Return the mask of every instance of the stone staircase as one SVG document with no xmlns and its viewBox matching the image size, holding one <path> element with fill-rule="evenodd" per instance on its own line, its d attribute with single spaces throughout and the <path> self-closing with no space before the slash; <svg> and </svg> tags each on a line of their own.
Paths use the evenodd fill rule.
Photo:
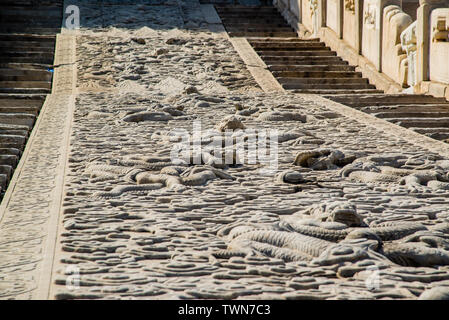
<svg viewBox="0 0 449 320">
<path fill-rule="evenodd" d="M 365 112 L 438 140 L 449 142 L 449 102 L 442 98 L 438 98 L 427 95 L 392 94 L 386 94 L 373 85 L 357 71 L 355 66 L 351 66 L 322 42 L 318 39 L 300 39 L 293 30 L 287 31 L 286 22 L 276 8 L 267 6 L 254 6 L 250 7 L 236 6 L 221 6 L 215 5 L 217 12 L 222 19 L 223 24 L 231 37 L 245 37 L 284 89 L 296 93 L 320 94 L 329 99 Z"/>
<path fill-rule="evenodd" d="M 60 27 L 62 20 L 63 0 L 14 0 L 1 0 L 0 5 L 0 190 L 0 200 L 4 193 L 27 142 L 28 138 L 45 100 L 47 94 L 51 92 L 56 34 L 60 32 Z"/>
<path fill-rule="evenodd" d="M 231 37 L 296 37 L 296 33 L 279 14 L 276 8 L 269 6 L 263 6 L 251 7 L 237 5 L 233 6 L 220 6 L 216 5 L 215 7 L 221 19 L 226 30 Z"/>
<path fill-rule="evenodd" d="M 347 94 L 345 95 L 324 95 L 324 97 L 378 117 L 438 140 L 449 142 L 449 102 L 444 98 L 435 97 L 426 95 L 388 94 L 379 94 L 361 95 Z"/>
<path fill-rule="evenodd" d="M 361 73 L 355 71 L 355 67 L 349 66 L 347 62 L 343 60 L 321 42 L 317 39 L 311 39 L 303 40 L 296 38 L 291 39 L 248 39 L 249 42 L 265 63 L 284 89 L 293 91 L 299 93 L 314 93 L 318 94 L 335 93 L 380 93 L 373 85 L 369 84 L 368 79 L 362 77 Z"/>
<path fill-rule="evenodd" d="M 62 20 L 62 12 L 63 0 L 2 0 L 0 3 L 0 33 L 4 34 L 17 33 L 26 34 L 53 35 L 59 33 Z"/>
</svg>

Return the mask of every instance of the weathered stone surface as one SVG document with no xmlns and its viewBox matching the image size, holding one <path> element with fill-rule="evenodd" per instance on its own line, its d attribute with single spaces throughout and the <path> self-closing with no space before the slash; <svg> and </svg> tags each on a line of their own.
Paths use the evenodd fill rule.
<svg viewBox="0 0 449 320">
<path fill-rule="evenodd" d="M 431 181 L 446 182 L 449 159 L 404 139 L 341 115 L 332 115 L 324 103 L 318 103 L 313 96 L 282 93 L 261 93 L 229 43 L 222 35 L 208 33 L 203 20 L 177 2 L 160 6 L 143 5 L 132 20 L 127 20 L 134 12 L 135 4 L 113 5 L 107 23 L 123 29 L 100 28 L 80 31 L 77 40 L 77 55 L 87 57 L 78 61 L 78 87 L 68 154 L 65 175 L 58 240 L 49 298 L 60 299 L 240 299 L 249 298 L 308 299 L 409 299 L 446 297 L 445 285 L 449 279 L 447 211 L 449 191 L 444 188 L 428 188 Z M 60 103 L 52 116 L 45 119 L 50 130 L 35 147 L 47 148 L 51 154 L 28 169 L 34 172 L 25 183 L 33 186 L 16 191 L 24 201 L 16 203 L 0 223 L 1 298 L 31 297 L 36 287 L 33 279 L 43 245 L 41 239 L 30 235 L 46 235 L 42 223 L 47 217 L 56 164 L 62 158 L 56 145 L 62 137 L 60 123 L 66 118 Z M 193 120 L 201 120 L 202 131 L 213 129 L 224 122 L 222 129 L 278 130 L 279 136 L 277 169 L 271 174 L 260 174 L 261 162 L 220 165 L 209 162 L 213 155 L 202 150 L 199 163 L 171 163 L 170 154 L 178 140 L 171 134 L 182 128 L 193 137 Z M 97 26 L 98 7 L 83 2 L 85 26 Z M 384 174 L 393 177 L 384 184 L 371 180 L 353 179 L 356 172 Z M 165 112 L 165 121 L 148 120 L 157 112 Z M 245 108 L 237 111 L 254 110 L 246 115 L 235 115 L 237 104 Z M 158 57 L 150 57 L 151 51 L 166 48 Z M 183 28 L 186 23 L 195 30 L 169 30 L 174 27 Z M 265 115 L 286 115 L 269 122 Z M 145 45 L 129 40 L 133 37 L 144 39 Z M 78 276 L 79 288 L 68 286 Z M 104 77 L 94 76 L 97 71 L 106 72 Z M 292 113 L 301 115 L 292 122 Z"/>
</svg>

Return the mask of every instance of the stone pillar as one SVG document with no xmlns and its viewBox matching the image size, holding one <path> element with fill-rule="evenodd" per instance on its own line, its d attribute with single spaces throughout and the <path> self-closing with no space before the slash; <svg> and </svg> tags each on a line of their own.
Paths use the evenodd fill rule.
<svg viewBox="0 0 449 320">
<path fill-rule="evenodd" d="M 314 37 L 318 37 L 319 35 L 319 31 L 321 27 L 321 1 L 319 0 L 309 0 L 310 2 L 310 9 L 312 13 L 312 19 L 313 29 L 312 33 Z"/>
<path fill-rule="evenodd" d="M 363 22 L 363 0 L 358 0 L 356 1 L 355 2 L 355 16 L 356 20 L 358 23 L 357 27 L 356 48 L 357 53 L 361 55 L 362 53 L 362 42 Z"/>
<path fill-rule="evenodd" d="M 435 81 L 449 85 L 449 8 L 436 8 L 431 13 L 431 18 L 430 25 L 431 29 L 429 55 L 429 77 L 430 81 Z"/>
<path fill-rule="evenodd" d="M 327 11 L 326 7 L 327 5 L 327 1 L 325 0 L 321 0 L 320 3 L 320 15 L 321 27 L 326 27 L 326 19 Z"/>
<path fill-rule="evenodd" d="M 340 39 L 343 39 L 343 16 L 344 4 L 344 0 L 339 0 L 337 1 L 338 5 L 338 10 L 337 19 L 339 27 L 338 28 L 338 35 Z"/>
<path fill-rule="evenodd" d="M 343 0 L 326 0 L 326 26 L 333 30 L 341 40 L 343 37 Z"/>
<path fill-rule="evenodd" d="M 416 21 L 409 26 L 401 33 L 401 45 L 403 49 L 407 55 L 407 83 L 411 88 L 417 83 L 416 76 L 416 28 L 417 23 Z"/>
<path fill-rule="evenodd" d="M 420 0 L 420 6 L 417 11 L 417 25 L 416 29 L 417 47 L 417 80 L 418 84 L 424 81 L 430 81 L 429 64 L 429 54 L 431 37 L 430 36 L 430 15 L 433 9 L 440 7 L 449 7 L 449 0 Z"/>
<path fill-rule="evenodd" d="M 356 14 L 356 7 L 357 5 L 355 0 L 344 0 L 343 3 L 344 4 L 342 12 L 343 20 L 343 38 L 354 50 L 358 52 L 359 32 L 359 25 L 358 14 Z"/>
<path fill-rule="evenodd" d="M 382 71 L 382 47 L 383 21 L 383 9 L 389 5 L 401 5 L 401 0 L 365 0 L 363 8 L 363 17 L 362 15 L 363 22 L 362 55 L 364 56 L 375 65 L 376 69 L 380 72 Z"/>
</svg>

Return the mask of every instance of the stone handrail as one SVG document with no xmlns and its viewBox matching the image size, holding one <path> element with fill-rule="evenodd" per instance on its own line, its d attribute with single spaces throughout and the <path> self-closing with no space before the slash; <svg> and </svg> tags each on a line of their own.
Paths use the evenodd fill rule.
<svg viewBox="0 0 449 320">
<path fill-rule="evenodd" d="M 275 0 L 274 4 L 293 27 L 302 35 L 320 37 L 335 51 L 353 64 L 357 64 L 366 75 L 374 78 L 374 82 L 379 88 L 389 92 L 399 92 L 409 87 L 408 92 L 429 93 L 438 96 L 446 96 L 449 100 L 449 0 L 285 0 Z M 406 4 L 408 15 L 401 7 Z M 414 5 L 416 9 L 416 21 L 412 22 L 415 16 Z"/>
<path fill-rule="evenodd" d="M 407 65 L 410 65 L 409 60 L 409 56 L 403 48 L 401 38 L 401 33 L 409 26 L 413 23 L 412 18 L 407 14 L 403 12 L 399 6 L 392 5 L 385 7 L 383 14 L 383 23 L 382 48 L 382 54 L 381 58 L 382 66 L 382 71 L 399 84 L 404 87 L 408 86 L 408 82 Z"/>
<path fill-rule="evenodd" d="M 417 48 L 416 41 L 416 28 L 417 22 L 415 21 L 406 28 L 401 34 L 401 45 L 404 52 L 405 50 L 407 57 L 407 82 L 408 86 L 413 87 L 417 83 L 416 76 L 416 52 Z"/>
</svg>

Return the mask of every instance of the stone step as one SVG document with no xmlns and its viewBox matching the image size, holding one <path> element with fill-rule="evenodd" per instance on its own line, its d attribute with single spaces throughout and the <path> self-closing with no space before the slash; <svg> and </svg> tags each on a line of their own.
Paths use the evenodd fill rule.
<svg viewBox="0 0 449 320">
<path fill-rule="evenodd" d="M 343 84 L 369 84 L 368 79 L 364 78 L 295 78 L 297 77 L 290 78 L 280 77 L 276 79 L 282 84 L 296 84 L 313 85 L 330 84 L 328 85 L 334 84 L 338 85 Z"/>
<path fill-rule="evenodd" d="M 50 74 L 44 74 L 40 73 L 29 75 L 1 75 L 1 72 L 0 75 L 0 82 L 10 83 L 13 82 L 17 83 L 17 86 L 24 87 L 23 83 L 25 83 L 25 87 L 28 87 L 26 86 L 28 82 L 42 82 L 51 83 L 52 76 L 50 72 Z"/>
<path fill-rule="evenodd" d="M 417 118 L 409 117 L 411 118 L 392 118 L 384 119 L 388 121 L 407 128 L 413 127 L 414 128 L 420 128 L 445 127 L 449 127 L 449 117 L 435 118 L 427 118 L 423 119 L 419 117 Z"/>
<path fill-rule="evenodd" d="M 15 28 L 23 26 L 25 24 L 32 25 L 33 27 L 46 28 L 57 28 L 61 27 L 61 22 L 42 19 L 42 17 L 31 16 L 11 15 L 6 15 L 0 14 L 0 24 L 3 25 L 7 24 L 8 27 Z"/>
<path fill-rule="evenodd" d="M 358 89 L 375 89 L 375 86 L 365 83 L 355 84 L 357 83 L 351 84 L 353 83 L 343 84 L 327 83 L 315 84 L 293 83 L 281 83 L 282 87 L 287 90 L 300 89 L 310 89 L 314 90 L 321 89 L 330 89 L 334 90 L 343 89 L 347 90 Z"/>
<path fill-rule="evenodd" d="M 424 134 L 429 134 L 442 133 L 449 134 L 449 127 L 442 127 L 424 128 L 419 128 L 411 127 L 408 129 L 411 129 L 419 133 Z"/>
<path fill-rule="evenodd" d="M 25 131 L 29 132 L 30 127 L 26 125 L 18 125 L 1 123 L 0 121 L 0 131 L 7 131 L 11 130 L 20 131 Z"/>
<path fill-rule="evenodd" d="M 259 22 L 251 20 L 250 22 L 244 21 L 236 21 L 231 23 L 230 21 L 225 20 L 221 22 L 227 23 L 226 24 L 226 28 L 230 28 L 235 27 L 236 29 L 241 28 L 250 28 L 257 29 L 267 27 L 267 26 L 271 28 L 289 28 L 290 31 L 291 29 L 291 25 L 290 27 L 287 23 L 280 21 L 275 21 L 265 22 L 263 21 Z"/>
<path fill-rule="evenodd" d="M 328 50 L 322 49 L 320 50 L 315 50 L 293 51 L 260 51 L 258 50 L 256 51 L 262 58 L 266 56 L 288 57 L 294 57 L 292 58 L 301 57 L 321 57 L 325 56 L 326 57 L 330 57 L 337 56 L 336 52 Z"/>
<path fill-rule="evenodd" d="M 18 40 L 16 41 L 12 40 L 6 41 L 8 40 L 0 40 L 0 47 L 2 50 L 9 49 L 13 49 L 17 48 L 20 50 L 30 50 L 41 51 L 39 50 L 46 51 L 50 50 L 54 51 L 55 47 L 53 41 L 22 41 Z"/>
<path fill-rule="evenodd" d="M 28 80 L 45 80 L 43 79 L 50 81 L 52 78 L 53 73 L 48 71 L 41 70 L 25 69 L 6 69 L 0 68 L 0 79 L 2 79 L 2 77 L 29 77 Z"/>
<path fill-rule="evenodd" d="M 271 64 L 267 66 L 271 72 L 284 72 L 282 71 L 290 72 L 327 72 L 325 71 L 332 72 L 348 72 L 355 71 L 356 67 L 348 65 L 281 65 Z"/>
<path fill-rule="evenodd" d="M 0 18 L 5 17 L 12 16 L 16 16 L 29 17 L 30 19 L 38 17 L 43 20 L 52 20 L 54 21 L 62 15 L 62 8 L 54 7 L 50 7 L 42 5 L 36 6 L 5 6 L 2 0 L 0 7 L 1 11 Z"/>
<path fill-rule="evenodd" d="M 19 156 L 22 153 L 21 150 L 13 148 L 1 148 L 0 150 L 0 154 L 11 154 Z M 5 172 L 1 171 L 1 168 L 0 167 L 0 172 L 3 173 Z M 0 127 L 1 129 L 1 124 Z"/>
<path fill-rule="evenodd" d="M 362 78 L 362 72 L 350 72 L 352 71 L 347 72 L 337 71 L 273 71 L 272 73 L 275 77 L 284 78 L 341 78 L 345 79 L 350 78 Z"/>
<path fill-rule="evenodd" d="M 27 126 L 27 127 L 31 128 L 34 124 L 36 118 L 35 116 L 30 114 L 16 113 L 0 113 L 0 123 L 10 125 L 10 124 L 15 125 Z"/>
<path fill-rule="evenodd" d="M 11 166 L 7 165 L 0 165 L 0 174 L 5 175 L 8 181 L 9 181 L 12 175 L 13 168 Z M 11 150 L 14 148 L 3 148 L 5 149 L 0 149 L 0 155 L 2 152 L 2 150 Z"/>
<path fill-rule="evenodd" d="M 54 47 L 50 47 L 50 46 L 46 47 L 40 46 L 34 46 L 28 43 L 24 43 L 19 46 L 20 45 L 13 46 L 6 43 L 8 42 L 3 42 L 3 44 L 0 44 L 0 53 L 19 52 L 38 52 L 53 53 L 55 49 Z"/>
<path fill-rule="evenodd" d="M 278 14 L 278 12 L 276 8 L 272 6 L 245 6 L 239 5 L 229 6 L 225 6 L 215 5 L 215 7 L 218 13 L 233 12 L 241 13 L 242 12 L 266 12 Z"/>
<path fill-rule="evenodd" d="M 4 191 L 5 193 L 8 184 L 8 180 L 6 176 L 7 175 L 0 174 L 0 186 L 1 190 L 0 197 L 3 197 L 4 195 Z"/>
<path fill-rule="evenodd" d="M 230 19 L 228 18 L 236 19 L 240 19 L 240 21 L 250 20 L 263 18 L 266 19 L 283 19 L 281 15 L 277 12 L 273 14 L 274 13 L 264 12 L 218 12 L 219 16 L 223 19 Z"/>
<path fill-rule="evenodd" d="M 0 113 L 23 113 L 32 114 L 37 116 L 41 108 L 36 106 L 36 107 L 31 106 L 29 107 L 24 106 L 20 107 L 14 107 L 0 106 Z"/>
<path fill-rule="evenodd" d="M 0 103 L 5 100 L 15 101 L 34 100 L 39 100 L 42 102 L 45 100 L 46 96 L 47 95 L 37 94 L 33 95 L 13 94 L 4 93 L 0 94 Z"/>
<path fill-rule="evenodd" d="M 228 32 L 229 36 L 232 37 L 291 37 L 296 35 L 296 33 L 294 32 Z"/>
<path fill-rule="evenodd" d="M 47 72 L 50 65 L 46 65 L 33 63 L 9 63 L 3 62 L 2 64 L 0 61 L 0 69 L 17 70 L 22 70 L 39 71 L 39 72 L 43 71 Z"/>
<path fill-rule="evenodd" d="M 434 97 L 427 95 L 418 95 L 396 94 L 380 94 L 378 95 L 358 95 L 326 96 L 324 97 L 340 103 L 350 106 L 360 107 L 373 106 L 387 105 L 408 104 L 432 104 L 447 103 L 446 99 L 441 97 L 441 98 Z"/>
<path fill-rule="evenodd" d="M 329 47 L 323 46 L 318 43 L 314 44 L 315 43 L 309 43 L 306 45 L 299 44 L 291 47 L 281 46 L 277 46 L 279 47 L 273 46 L 259 47 L 253 46 L 254 49 L 258 52 L 294 52 L 315 51 L 328 51 L 332 50 Z"/>
<path fill-rule="evenodd" d="M 449 103 L 447 104 L 414 104 L 388 105 L 374 106 L 358 107 L 354 107 L 364 112 L 369 113 L 403 113 L 414 112 L 418 113 L 423 112 L 449 112 Z"/>
<path fill-rule="evenodd" d="M 26 94 L 47 94 L 51 93 L 51 89 L 41 88 L 2 88 L 0 85 L 0 93 L 7 93 Z"/>
<path fill-rule="evenodd" d="M 221 16 L 220 18 L 222 22 L 225 27 L 230 27 L 248 24 L 255 24 L 265 26 L 275 26 L 279 24 L 283 26 L 287 26 L 291 28 L 282 17 L 273 17 L 258 15 L 260 16 L 251 17 L 229 16 Z"/>
<path fill-rule="evenodd" d="M 18 149 L 23 150 L 26 142 L 26 140 L 25 138 L 23 142 L 14 142 L 16 143 L 10 142 L 1 142 L 1 138 L 0 141 L 0 149 L 3 148 L 14 148 Z"/>
<path fill-rule="evenodd" d="M 2 147 L 6 145 L 11 145 L 11 146 L 15 145 L 18 146 L 22 146 L 24 145 L 26 141 L 26 137 L 18 135 L 0 135 L 0 146 Z"/>
<path fill-rule="evenodd" d="M 0 127 L 0 134 L 5 135 L 18 135 L 26 137 L 28 137 L 28 130 L 24 130 L 6 129 L 1 129 Z"/>
<path fill-rule="evenodd" d="M 4 89 L 9 88 L 36 88 L 51 89 L 51 82 L 47 81 L 2 81 L 0 78 L 0 88 Z"/>
<path fill-rule="evenodd" d="M 279 42 L 267 42 L 251 41 L 250 43 L 252 47 L 256 50 L 273 50 L 271 51 L 279 50 L 285 50 L 283 51 L 300 49 L 304 50 L 313 49 L 315 48 L 320 49 L 327 48 L 323 42 L 314 42 L 316 41 L 308 42 L 289 42 L 285 43 Z"/>
<path fill-rule="evenodd" d="M 0 3 L 0 7 L 5 13 L 20 14 L 25 15 L 29 13 L 27 12 L 26 14 L 21 11 L 34 11 L 38 14 L 45 16 L 45 12 L 48 12 L 49 16 L 53 16 L 57 11 L 60 15 L 62 12 L 63 0 L 59 1 L 47 2 L 43 0 L 37 0 L 33 3 L 23 3 L 19 0 L 15 1 L 11 4 L 9 0 L 4 0 Z"/>
<path fill-rule="evenodd" d="M 275 26 L 279 24 L 283 26 L 287 26 L 290 27 L 285 21 L 282 17 L 278 18 L 262 17 L 261 15 L 260 17 L 248 19 L 247 18 L 235 17 L 220 17 L 222 22 L 225 27 L 227 27 L 250 24 L 265 25 Z"/>
<path fill-rule="evenodd" d="M 276 64 L 280 65 L 281 64 L 288 65 L 292 64 L 301 65 L 312 65 L 316 64 L 320 65 L 325 64 L 332 65 L 339 64 L 348 65 L 348 63 L 337 56 L 318 56 L 310 57 L 306 56 L 302 57 L 277 56 L 276 56 L 260 56 L 265 62 L 267 64 Z"/>
<path fill-rule="evenodd" d="M 445 112 L 444 111 L 428 112 L 394 112 L 396 113 L 389 112 L 371 113 L 375 116 L 379 118 L 383 118 L 387 120 L 391 119 L 404 118 L 449 118 L 449 110 Z"/>
<path fill-rule="evenodd" d="M 0 106 L 11 106 L 9 107 L 18 106 L 33 106 L 40 105 L 40 106 L 44 103 L 46 95 L 44 94 L 28 94 L 0 93 Z"/>
<path fill-rule="evenodd" d="M 54 57 L 54 52 L 40 51 L 29 52 L 25 51 L 12 51 L 4 52 L 4 51 L 0 49 L 0 58 L 4 59 L 8 59 L 10 57 L 17 57 L 38 58 L 49 58 L 53 59 Z"/>
<path fill-rule="evenodd" d="M 18 149 L 12 148 L 1 148 L 0 151 L 0 155 L 11 155 L 20 156 L 21 154 L 21 153 Z M 10 179 L 12 175 L 12 170 L 13 170 L 12 166 L 8 165 L 0 165 L 0 174 L 2 174 L 6 175 L 8 179 Z M 20 152 L 18 154 L 14 154 L 10 152 L 13 150 L 16 150 Z"/>
<path fill-rule="evenodd" d="M 23 110 L 40 110 L 43 104 L 43 101 L 33 100 L 0 100 L 0 110 L 7 110 L 9 109 L 14 110 L 14 108 L 18 108 L 16 109 L 19 110 L 23 108 Z M 23 111 L 17 111 L 17 113 L 21 113 Z M 12 111 L 10 111 L 14 113 L 16 112 Z"/>
<path fill-rule="evenodd" d="M 18 158 L 17 155 L 1 155 L 0 153 L 0 165 L 5 165 L 14 168 L 16 167 L 18 162 Z"/>
<path fill-rule="evenodd" d="M 53 56 L 49 56 L 45 57 L 45 56 L 41 57 L 25 56 L 20 56 L 16 57 L 12 56 L 5 57 L 0 54 L 0 61 L 6 62 L 5 61 L 7 60 L 8 62 L 21 63 L 26 63 L 43 64 L 49 66 L 53 64 L 54 58 Z"/>
<path fill-rule="evenodd" d="M 259 32 L 276 32 L 280 33 L 285 32 L 293 32 L 291 28 L 287 26 L 288 27 L 278 27 L 269 25 L 265 25 L 258 27 L 249 27 L 241 25 L 236 25 L 238 26 L 231 26 L 233 27 L 227 26 L 225 27 L 228 33 L 229 32 L 246 32 L 250 33 Z"/>
<path fill-rule="evenodd" d="M 10 26 L 0 26 L 0 33 L 5 33 L 18 34 L 27 33 L 38 34 L 47 35 L 56 34 L 60 32 L 61 28 L 57 27 L 53 28 L 41 28 L 29 26 L 16 26 L 18 27 Z"/>
<path fill-rule="evenodd" d="M 320 42 L 322 41 L 318 38 L 308 39 L 301 39 L 296 36 L 295 37 L 287 38 L 280 38 L 260 37 L 256 37 L 248 39 L 248 43 L 259 42 L 282 43 L 294 43 L 315 42 Z"/>
<path fill-rule="evenodd" d="M 28 34 L 17 34 L 13 35 L 9 34 L 1 34 L 0 32 L 0 41 L 22 42 L 36 42 L 54 46 L 56 40 L 56 36 L 52 35 L 48 35 Z"/>
<path fill-rule="evenodd" d="M 287 22 L 283 18 L 281 15 L 277 14 L 263 13 L 265 12 L 255 13 L 243 13 L 231 12 L 227 13 L 219 12 L 220 19 L 223 21 L 234 21 L 247 22 L 251 22 L 259 20 L 267 20 L 267 23 L 271 23 L 278 22 L 286 24 Z"/>
<path fill-rule="evenodd" d="M 436 132 L 434 133 L 420 133 L 422 134 L 429 137 L 434 139 L 437 140 L 444 141 L 445 143 L 449 143 L 449 133 Z M 415 131 L 417 131 L 412 128 L 408 128 L 411 130 Z"/>
<path fill-rule="evenodd" d="M 55 7 L 61 6 L 62 2 L 59 0 L 3 0 L 2 4 L 3 6 L 8 5 L 17 5 L 34 6 L 38 3 L 47 6 L 57 6 Z"/>
<path fill-rule="evenodd" d="M 307 88 L 305 89 L 296 89 L 292 90 L 293 93 L 310 94 L 318 94 L 322 95 L 329 94 L 374 94 L 383 93 L 383 91 L 375 89 L 313 89 Z"/>
</svg>

